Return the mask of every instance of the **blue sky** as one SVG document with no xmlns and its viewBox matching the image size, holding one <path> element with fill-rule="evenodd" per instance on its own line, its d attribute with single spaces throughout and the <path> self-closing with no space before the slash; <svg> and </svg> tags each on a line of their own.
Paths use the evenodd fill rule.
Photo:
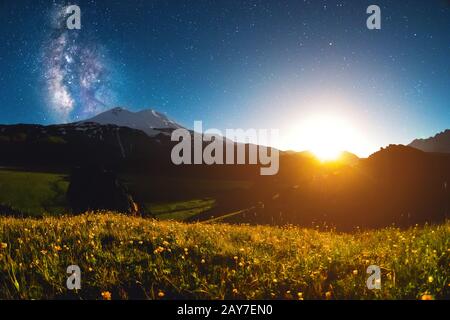
<svg viewBox="0 0 450 320">
<path fill-rule="evenodd" d="M 202 120 L 207 128 L 278 128 L 282 136 L 311 115 L 338 115 L 356 128 L 375 149 L 390 143 L 407 143 L 418 137 L 427 137 L 450 127 L 450 7 L 447 1 L 376 1 L 382 12 L 382 30 L 366 29 L 366 8 L 374 1 L 139 1 L 71 1 L 80 6 L 82 13 L 82 30 L 70 32 L 51 25 L 65 1 L 22 1 L 5 1 L 0 4 L 0 42 L 0 91 L 1 123 L 39 123 L 46 124 L 79 120 L 116 106 L 123 106 L 133 110 L 154 108 L 188 127 L 192 127 L 194 120 Z M 57 60 L 67 54 L 73 56 L 69 62 Z M 81 78 L 93 80 L 86 86 L 82 85 Z M 62 77 L 55 81 L 55 73 Z M 61 38 L 68 42 L 60 45 Z"/>
</svg>

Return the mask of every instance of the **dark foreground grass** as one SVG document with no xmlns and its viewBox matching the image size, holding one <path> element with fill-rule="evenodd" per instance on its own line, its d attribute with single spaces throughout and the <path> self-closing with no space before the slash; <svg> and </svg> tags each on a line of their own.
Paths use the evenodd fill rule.
<svg viewBox="0 0 450 320">
<path fill-rule="evenodd" d="M 104 298 L 123 299 L 312 299 L 450 299 L 450 223 L 437 226 L 418 227 L 403 231 L 393 228 L 354 234 L 342 234 L 331 232 L 322 232 L 294 227 L 238 226 L 219 224 L 186 224 L 177 222 L 149 220 L 115 214 L 88 214 L 74 217 L 49 217 L 41 220 L 27 219 L 0 218 L 0 299 L 43 299 L 66 298 L 100 299 Z M 66 268 L 73 264 L 79 265 L 82 271 L 81 279 L 82 287 L 77 293 L 66 290 Z M 368 265 L 379 265 L 382 270 L 382 290 L 369 290 L 366 286 Z"/>
</svg>

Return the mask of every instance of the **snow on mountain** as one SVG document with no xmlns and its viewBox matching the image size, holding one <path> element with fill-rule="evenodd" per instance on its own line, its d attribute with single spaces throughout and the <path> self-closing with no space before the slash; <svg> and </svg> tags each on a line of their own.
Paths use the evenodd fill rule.
<svg viewBox="0 0 450 320">
<path fill-rule="evenodd" d="M 136 112 L 133 112 L 123 108 L 117 107 L 99 114 L 98 115 L 77 123 L 97 123 L 103 125 L 110 124 L 127 127 L 143 131 L 150 136 L 154 136 L 160 133 L 167 132 L 167 129 L 173 129 L 182 128 L 182 126 L 167 118 L 167 116 L 154 110 L 148 109 Z"/>
</svg>

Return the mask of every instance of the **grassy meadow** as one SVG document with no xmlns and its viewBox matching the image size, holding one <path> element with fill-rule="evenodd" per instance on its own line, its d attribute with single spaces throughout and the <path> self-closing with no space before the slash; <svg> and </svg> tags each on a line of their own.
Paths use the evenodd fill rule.
<svg viewBox="0 0 450 320">
<path fill-rule="evenodd" d="M 46 217 L 42 219 L 20 219 L 5 217 L 0 218 L 0 299 L 111 299 L 353 299 L 450 299 L 450 222 L 437 226 L 416 227 L 404 231 L 394 228 L 348 234 L 292 227 L 249 226 L 206 223 L 187 224 L 173 221 L 160 221 L 109 213 L 75 216 Z M 76 292 L 66 290 L 66 267 L 73 264 L 80 265 L 82 289 Z M 382 268 L 382 290 L 368 290 L 366 268 L 374 263 Z"/>
<path fill-rule="evenodd" d="M 25 214 L 27 216 L 37 217 L 62 215 L 69 211 L 66 195 L 69 183 L 67 174 L 61 174 L 42 172 L 19 171 L 13 170 L 0 170 L 0 204 L 6 205 Z M 215 200 L 211 198 L 201 198 L 200 197 L 192 198 L 182 200 L 161 202 L 149 201 L 144 202 L 146 206 L 155 218 L 163 220 L 173 220 L 182 221 L 213 208 L 215 204 Z M 125 177 L 132 188 L 136 185 L 142 190 L 144 190 L 151 195 L 143 183 L 139 185 L 136 177 L 129 177 Z M 186 188 L 196 189 L 198 185 L 208 185 L 203 181 L 189 180 L 184 182 Z"/>
<path fill-rule="evenodd" d="M 0 170 L 0 203 L 14 208 L 29 215 L 36 216 L 47 214 L 61 214 L 67 211 L 67 204 L 65 196 L 69 183 L 65 175 L 50 173 L 33 172 L 6 170 Z"/>
</svg>

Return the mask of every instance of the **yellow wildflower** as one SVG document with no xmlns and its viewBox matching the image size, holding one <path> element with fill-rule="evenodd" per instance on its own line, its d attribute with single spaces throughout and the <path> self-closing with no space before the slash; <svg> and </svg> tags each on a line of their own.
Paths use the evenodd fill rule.
<svg viewBox="0 0 450 320">
<path fill-rule="evenodd" d="M 109 291 L 105 291 L 101 293 L 101 295 L 104 301 L 105 300 L 111 300 L 112 296 L 110 292 Z"/>
<path fill-rule="evenodd" d="M 165 249 L 162 247 L 160 246 L 154 250 L 154 254 L 158 254 L 163 252 Z"/>
</svg>

